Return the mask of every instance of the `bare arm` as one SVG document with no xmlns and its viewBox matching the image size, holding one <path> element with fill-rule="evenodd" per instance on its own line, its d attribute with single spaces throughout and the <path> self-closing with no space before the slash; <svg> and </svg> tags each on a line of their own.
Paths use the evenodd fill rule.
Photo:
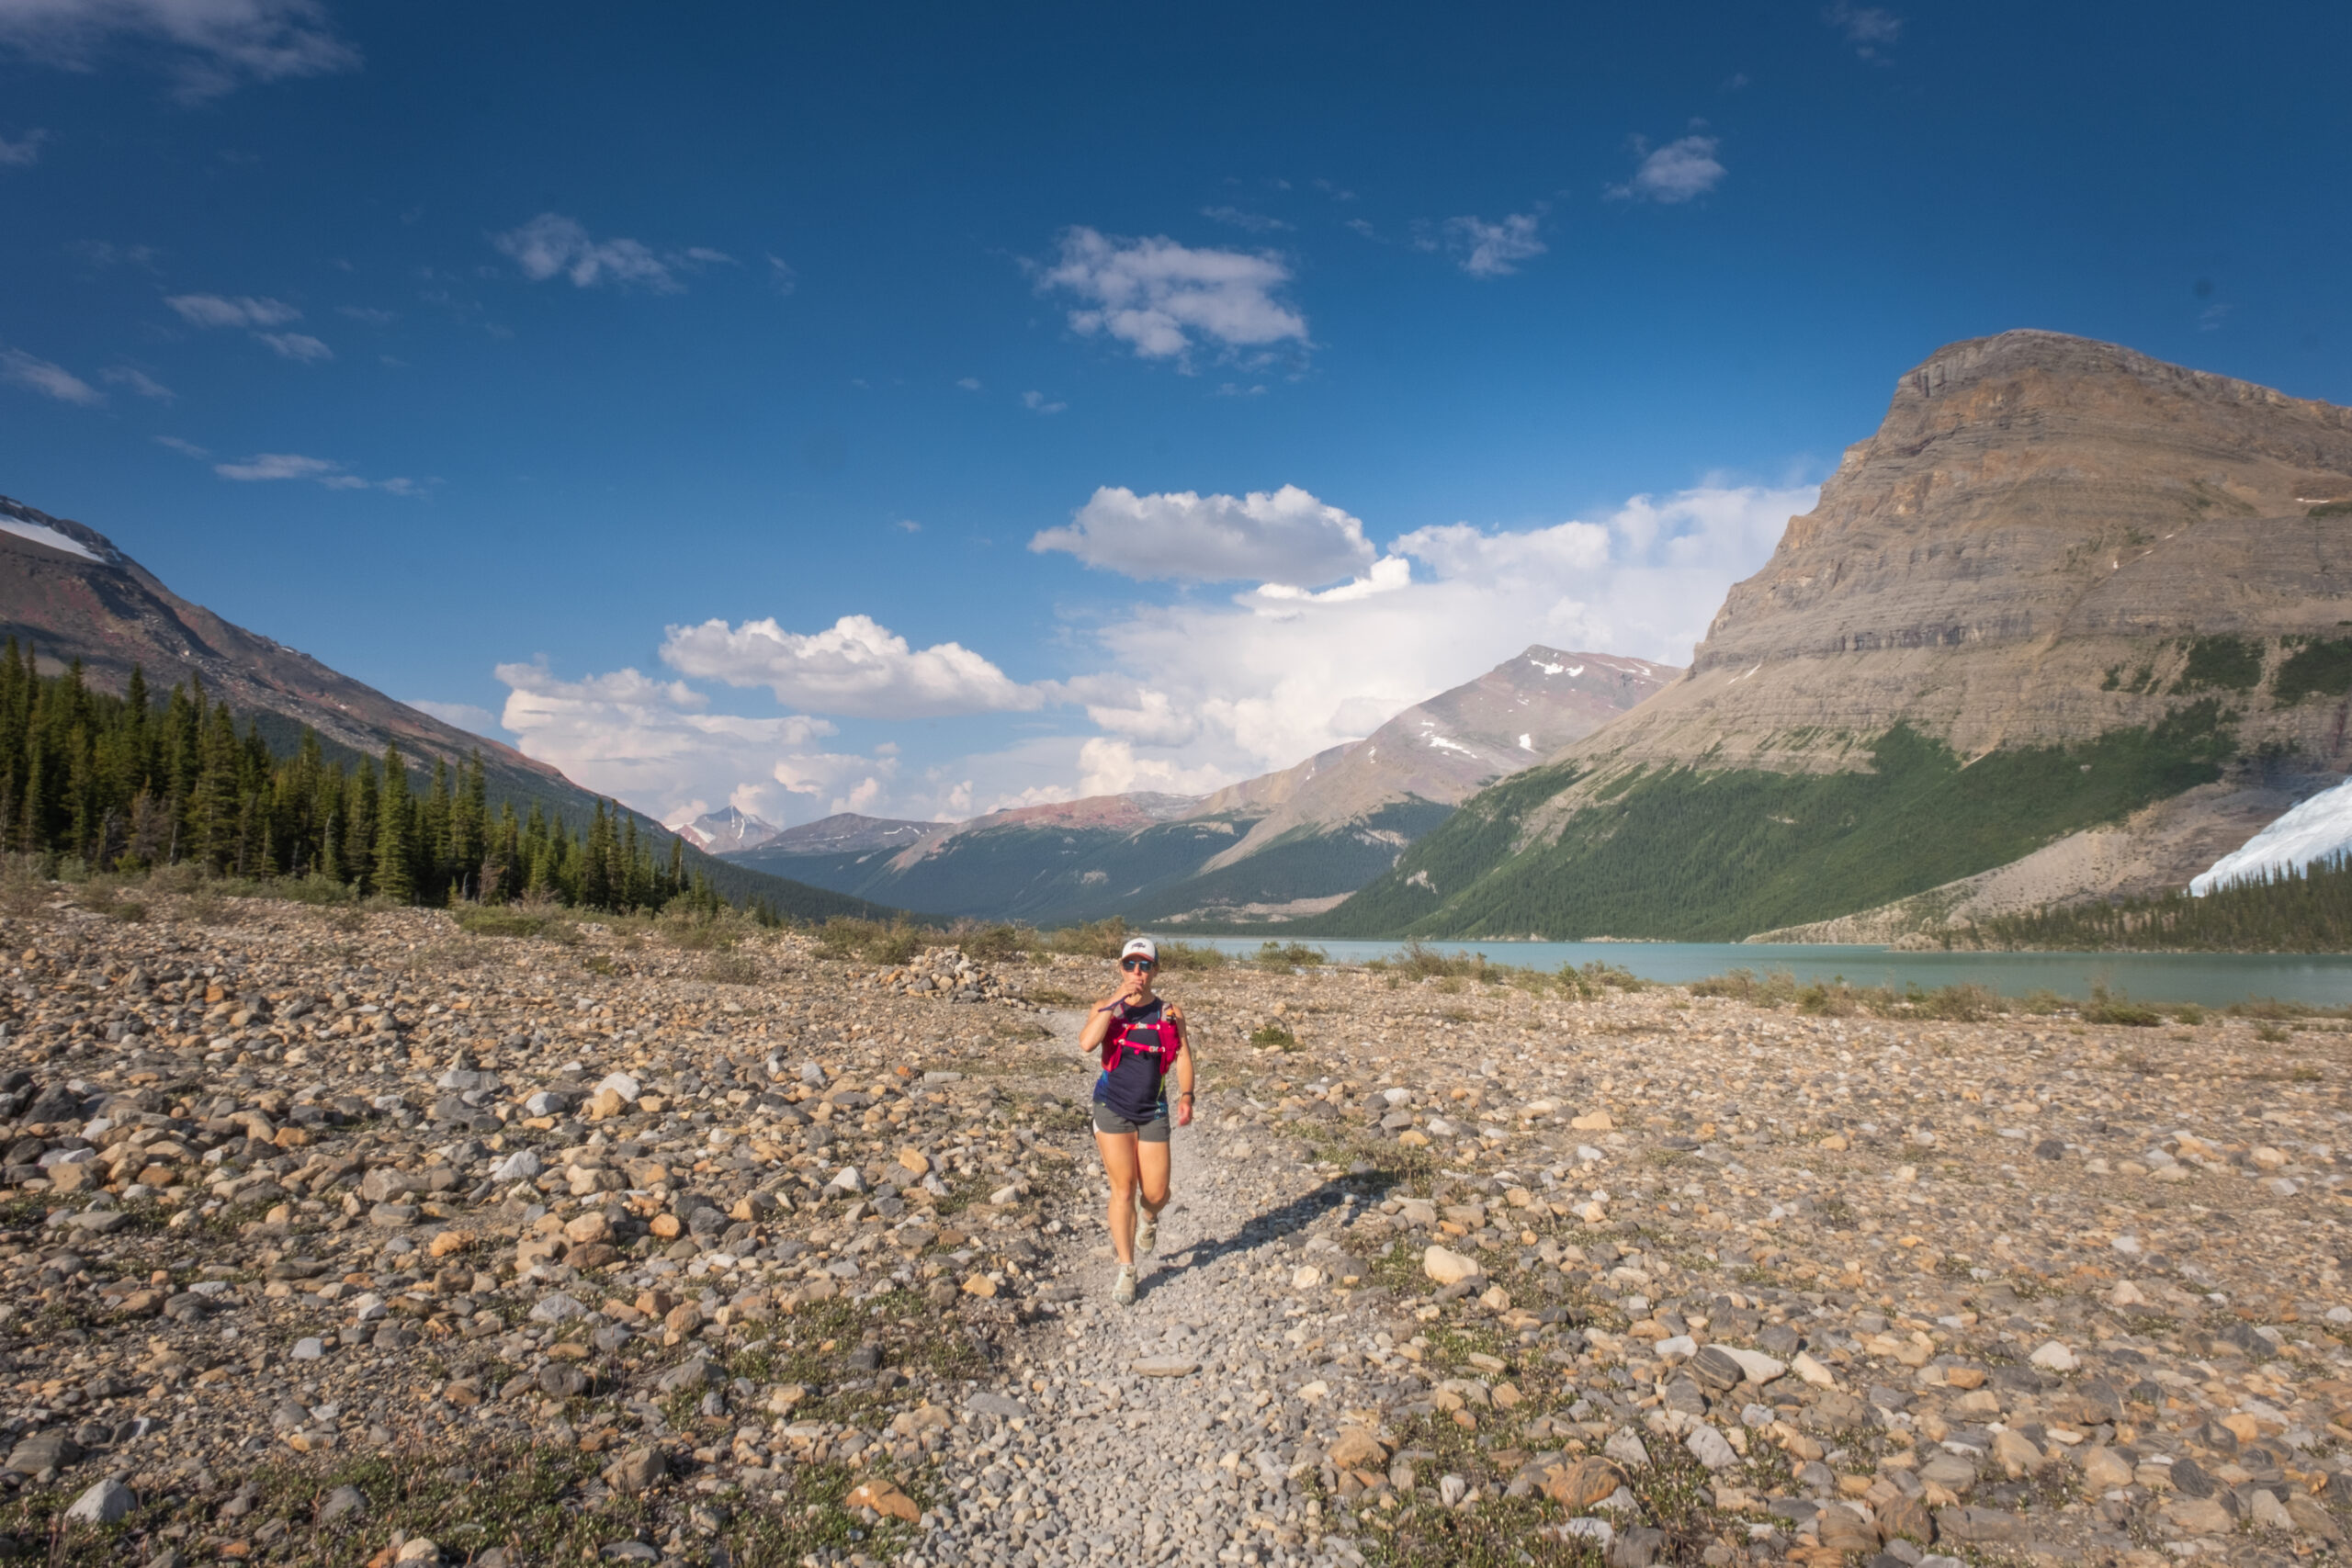
<svg viewBox="0 0 2352 1568">
<path fill-rule="evenodd" d="M 1177 1126 L 1189 1125 L 1193 1118 L 1193 1106 L 1195 1069 L 1194 1050 L 1191 1043 L 1181 1006 L 1171 1001 L 1167 1008 L 1167 1018 L 1177 1026 L 1182 1048 L 1177 1057 L 1178 1101 L 1174 1111 Z"/>
<path fill-rule="evenodd" d="M 1114 1021 L 1114 1010 L 1125 998 L 1123 994 L 1107 999 L 1091 1010 L 1081 1030 L 1080 1043 L 1081 1053 L 1097 1054 Z"/>
</svg>

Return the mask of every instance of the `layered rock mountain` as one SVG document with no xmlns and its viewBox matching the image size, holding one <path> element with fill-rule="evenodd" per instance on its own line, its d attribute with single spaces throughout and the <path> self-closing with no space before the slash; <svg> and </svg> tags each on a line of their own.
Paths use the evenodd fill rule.
<svg viewBox="0 0 2352 1568">
<path fill-rule="evenodd" d="M 890 823 L 845 815 L 790 830 L 737 858 L 742 863 L 863 897 L 949 915 L 1023 919 L 1046 924 L 1111 916 L 1194 924 L 1281 920 L 1322 911 L 1392 865 L 1402 850 L 1440 823 L 1481 784 L 1533 764 L 1664 688 L 1679 671 L 1641 660 L 1537 647 L 1475 680 L 1405 710 L 1368 737 L 1202 798 L 1137 793 L 1025 807 L 953 824 Z"/>
<path fill-rule="evenodd" d="M 526 811 L 534 804 L 580 828 L 598 801 L 556 769 L 496 740 L 472 734 L 399 702 L 292 648 L 243 628 L 178 595 L 98 530 L 0 496 L 0 633 L 33 649 L 42 671 L 52 673 L 79 660 L 91 684 L 119 692 L 136 666 L 158 695 L 194 677 L 244 721 L 254 721 L 274 750 L 290 751 L 306 728 L 315 731 L 331 755 L 379 754 L 395 744 L 413 765 L 482 760 L 491 799 Z M 730 899 L 765 898 L 786 913 L 890 913 L 812 886 L 788 882 L 692 850 L 688 858 Z M 639 815 L 639 831 L 666 831 Z"/>
<path fill-rule="evenodd" d="M 1333 929 L 1566 935 L 1727 935 L 1847 916 L 2041 856 L 2008 897 L 2040 899 L 2181 885 L 2221 850 L 2346 770 L 2352 624 L 2352 410 L 2154 360 L 2124 347 L 2047 332 L 2012 332 L 1949 345 L 1901 378 L 1878 432 L 1854 446 L 1761 571 L 1732 589 L 1685 677 L 1539 770 L 1482 796 L 1333 917 Z M 1955 890 L 1938 918 L 1956 913 L 1982 890 Z"/>
</svg>

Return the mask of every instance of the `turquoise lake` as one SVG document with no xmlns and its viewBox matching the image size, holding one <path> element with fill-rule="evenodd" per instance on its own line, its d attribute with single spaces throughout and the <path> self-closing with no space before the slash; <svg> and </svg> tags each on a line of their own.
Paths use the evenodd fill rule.
<svg viewBox="0 0 2352 1568">
<path fill-rule="evenodd" d="M 1864 945 L 1751 945 L 1726 943 L 1467 942 L 1427 943 L 1436 951 L 1479 953 L 1490 962 L 1546 970 L 1600 960 L 1657 982 L 1689 982 L 1744 967 L 1759 975 L 1785 969 L 1801 980 L 1841 978 L 1855 985 L 1934 987 L 1973 981 L 2008 997 L 2042 989 L 2079 999 L 2102 984 L 2113 994 L 2148 1002 L 2188 1002 L 2215 1008 L 2262 997 L 2325 1007 L 2352 1006 L 2352 955 L 2007 953 L 1902 953 Z M 1358 964 L 1399 951 L 1395 942 L 1301 940 L 1339 963 Z M 1258 951 L 1258 939 L 1186 939 L 1242 956 Z"/>
</svg>

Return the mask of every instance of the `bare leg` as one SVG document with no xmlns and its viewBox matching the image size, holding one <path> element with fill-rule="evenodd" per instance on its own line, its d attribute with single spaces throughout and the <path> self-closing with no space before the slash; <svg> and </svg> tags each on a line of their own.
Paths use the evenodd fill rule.
<svg viewBox="0 0 2352 1568">
<path fill-rule="evenodd" d="M 1098 1131 L 1096 1135 L 1110 1186 L 1108 1218 L 1114 1249 L 1122 1265 L 1134 1265 L 1135 1209 L 1137 1182 L 1137 1138 L 1132 1134 L 1105 1134 Z M 1164 1201 L 1166 1173 L 1164 1164 L 1160 1178 Z"/>
<path fill-rule="evenodd" d="M 1144 1142 L 1137 1138 L 1135 1145 L 1138 1165 L 1142 1206 L 1156 1218 L 1170 1199 L 1170 1144 Z"/>
</svg>

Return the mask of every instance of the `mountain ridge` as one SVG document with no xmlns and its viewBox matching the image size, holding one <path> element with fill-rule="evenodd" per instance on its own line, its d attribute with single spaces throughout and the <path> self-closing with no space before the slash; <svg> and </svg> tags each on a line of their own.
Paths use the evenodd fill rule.
<svg viewBox="0 0 2352 1568">
<path fill-rule="evenodd" d="M 1671 667 L 1615 656 L 1565 652 L 1537 645 L 1482 675 L 1405 709 L 1367 736 L 1201 797 L 1135 793 L 1018 807 L 953 824 L 891 824 L 888 861 L 877 858 L 886 840 L 859 819 L 838 818 L 788 831 L 738 859 L 838 889 L 960 916 L 1019 918 L 1046 923 L 1120 916 L 1184 924 L 1272 922 L 1322 911 L 1383 869 L 1487 779 L 1525 766 L 1646 697 L 1679 673 Z"/>
</svg>

